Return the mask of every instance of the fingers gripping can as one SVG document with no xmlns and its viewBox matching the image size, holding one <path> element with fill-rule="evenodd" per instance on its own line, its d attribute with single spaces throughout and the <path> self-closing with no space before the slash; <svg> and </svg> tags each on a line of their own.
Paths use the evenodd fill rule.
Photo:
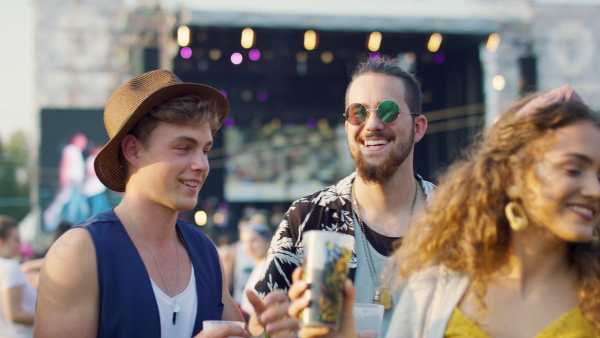
<svg viewBox="0 0 600 338">
<path fill-rule="evenodd" d="M 344 297 L 343 293 L 345 281 L 348 275 L 350 261 L 354 246 L 354 237 L 344 234 L 332 232 L 314 230 L 305 232 L 303 241 L 304 251 L 304 257 L 303 268 L 305 281 L 310 284 L 310 289 L 305 292 L 304 296 L 311 301 L 309 305 L 302 314 L 301 326 L 327 326 L 337 330 L 339 326 Z"/>
</svg>

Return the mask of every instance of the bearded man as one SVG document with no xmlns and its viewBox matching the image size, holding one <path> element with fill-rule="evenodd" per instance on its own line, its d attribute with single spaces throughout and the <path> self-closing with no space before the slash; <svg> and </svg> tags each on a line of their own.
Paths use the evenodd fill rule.
<svg viewBox="0 0 600 338">
<path fill-rule="evenodd" d="M 355 236 L 355 245 L 350 264 L 350 277 L 359 291 L 356 299 L 356 303 L 381 303 L 385 308 L 382 337 L 386 334 L 393 307 L 398 301 L 401 291 L 392 292 L 396 273 L 383 273 L 384 269 L 396 269 L 395 265 L 386 267 L 386 259 L 393 253 L 396 243 L 401 241 L 428 199 L 432 196 L 434 185 L 424 180 L 413 171 L 414 144 L 422 140 L 427 128 L 427 119 L 421 113 L 422 98 L 420 85 L 413 75 L 400 68 L 396 60 L 383 58 L 361 62 L 352 74 L 346 94 L 345 126 L 350 152 L 356 166 L 356 172 L 329 187 L 294 202 L 286 213 L 273 238 L 266 260 L 263 276 L 256 286 L 256 290 L 268 305 L 281 301 L 283 292 L 275 290 L 281 289 L 286 293 L 292 282 L 292 273 L 302 262 L 302 249 L 303 232 L 310 230 L 333 231 Z M 271 333 L 294 329 L 294 320 L 286 316 L 285 306 L 265 306 L 263 311 L 258 311 L 251 321 L 250 330 L 257 335 L 261 329 Z M 251 299 L 257 309 L 262 308 L 256 299 Z"/>
</svg>

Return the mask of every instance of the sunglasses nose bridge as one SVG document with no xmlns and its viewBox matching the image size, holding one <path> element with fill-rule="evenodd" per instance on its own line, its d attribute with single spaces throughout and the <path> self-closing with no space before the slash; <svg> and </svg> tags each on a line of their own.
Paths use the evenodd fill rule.
<svg viewBox="0 0 600 338">
<path fill-rule="evenodd" d="M 372 111 L 376 111 L 377 113 L 375 114 L 377 117 L 378 109 L 379 108 L 367 108 L 366 106 L 362 105 L 361 105 L 363 110 L 367 113 L 363 121 L 358 124 L 358 125 L 362 125 L 370 118 L 371 114 L 370 112 Z"/>
<path fill-rule="evenodd" d="M 375 117 L 376 115 L 379 119 L 378 112 L 379 114 L 378 108 L 371 108 L 369 109 L 365 107 L 365 110 L 367 113 L 365 120 L 365 123 L 367 119 L 368 120 L 371 115 L 371 111 L 375 111 Z"/>
</svg>

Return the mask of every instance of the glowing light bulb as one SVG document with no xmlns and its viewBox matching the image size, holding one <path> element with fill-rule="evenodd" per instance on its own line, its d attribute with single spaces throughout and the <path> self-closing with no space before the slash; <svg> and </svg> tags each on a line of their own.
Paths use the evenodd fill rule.
<svg viewBox="0 0 600 338">
<path fill-rule="evenodd" d="M 206 224 L 208 219 L 207 213 L 204 211 L 197 211 L 194 216 L 195 221 L 197 225 L 202 226 Z"/>
<path fill-rule="evenodd" d="M 368 38 L 367 46 L 368 48 L 371 52 L 375 52 L 379 50 L 381 44 L 382 38 L 382 34 L 379 32 L 375 31 L 370 34 Z"/>
<path fill-rule="evenodd" d="M 486 45 L 486 48 L 488 52 L 496 52 L 498 48 L 501 41 L 501 36 L 497 33 L 492 33 L 488 38 Z"/>
<path fill-rule="evenodd" d="M 313 50 L 317 47 L 318 43 L 318 35 L 315 31 L 311 30 L 309 30 L 305 32 L 304 39 L 304 45 L 305 49 L 309 50 Z"/>
<path fill-rule="evenodd" d="M 177 31 L 177 41 L 179 45 L 179 46 L 184 47 L 188 46 L 190 44 L 191 36 L 191 31 L 189 27 L 185 26 L 180 26 Z"/>
<path fill-rule="evenodd" d="M 242 47 L 247 49 L 251 48 L 254 44 L 255 40 L 255 35 L 254 31 L 250 28 L 245 28 L 242 32 L 241 39 L 241 43 Z"/>
<path fill-rule="evenodd" d="M 214 48 L 210 50 L 209 55 L 210 59 L 215 61 L 220 59 L 221 57 L 221 50 L 217 48 Z"/>
<path fill-rule="evenodd" d="M 243 60 L 243 56 L 239 53 L 236 52 L 231 55 L 231 61 L 232 63 L 237 65 L 241 63 Z"/>
<path fill-rule="evenodd" d="M 437 52 L 439 49 L 443 39 L 441 34 L 439 33 L 435 33 L 430 36 L 427 46 L 427 47 L 430 52 Z"/>
<path fill-rule="evenodd" d="M 333 53 L 330 51 L 326 51 L 321 54 L 321 61 L 326 64 L 330 64 L 333 61 L 334 57 Z"/>
<path fill-rule="evenodd" d="M 183 58 L 188 59 L 192 56 L 192 52 L 191 48 L 187 47 L 185 47 L 181 49 L 180 54 Z"/>
<path fill-rule="evenodd" d="M 233 127 L 235 125 L 235 121 L 234 118 L 230 117 L 229 117 L 225 120 L 224 125 L 227 127 Z"/>
<path fill-rule="evenodd" d="M 492 81 L 492 85 L 495 90 L 499 91 L 505 88 L 505 79 L 504 77 L 500 75 L 497 75 L 493 77 Z"/>
<path fill-rule="evenodd" d="M 249 53 L 249 58 L 254 61 L 259 60 L 261 55 L 260 51 L 256 49 L 251 49 Z"/>
</svg>

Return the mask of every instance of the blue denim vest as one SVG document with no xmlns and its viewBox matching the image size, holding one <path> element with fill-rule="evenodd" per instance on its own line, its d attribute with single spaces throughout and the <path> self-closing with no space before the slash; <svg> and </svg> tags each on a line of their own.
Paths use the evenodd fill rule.
<svg viewBox="0 0 600 338">
<path fill-rule="evenodd" d="M 113 210 L 109 210 L 98 214 L 75 226 L 87 229 L 91 235 L 96 250 L 98 274 L 100 309 L 98 337 L 153 337 L 160 338 L 161 333 L 159 312 L 149 276 L 139 253 Z M 215 246 L 203 233 L 190 224 L 178 219 L 177 227 L 183 239 L 194 268 L 198 301 L 197 315 L 192 335 L 197 335 L 202 329 L 202 320 L 221 320 L 223 311 L 222 296 L 222 278 L 218 254 Z"/>
</svg>

